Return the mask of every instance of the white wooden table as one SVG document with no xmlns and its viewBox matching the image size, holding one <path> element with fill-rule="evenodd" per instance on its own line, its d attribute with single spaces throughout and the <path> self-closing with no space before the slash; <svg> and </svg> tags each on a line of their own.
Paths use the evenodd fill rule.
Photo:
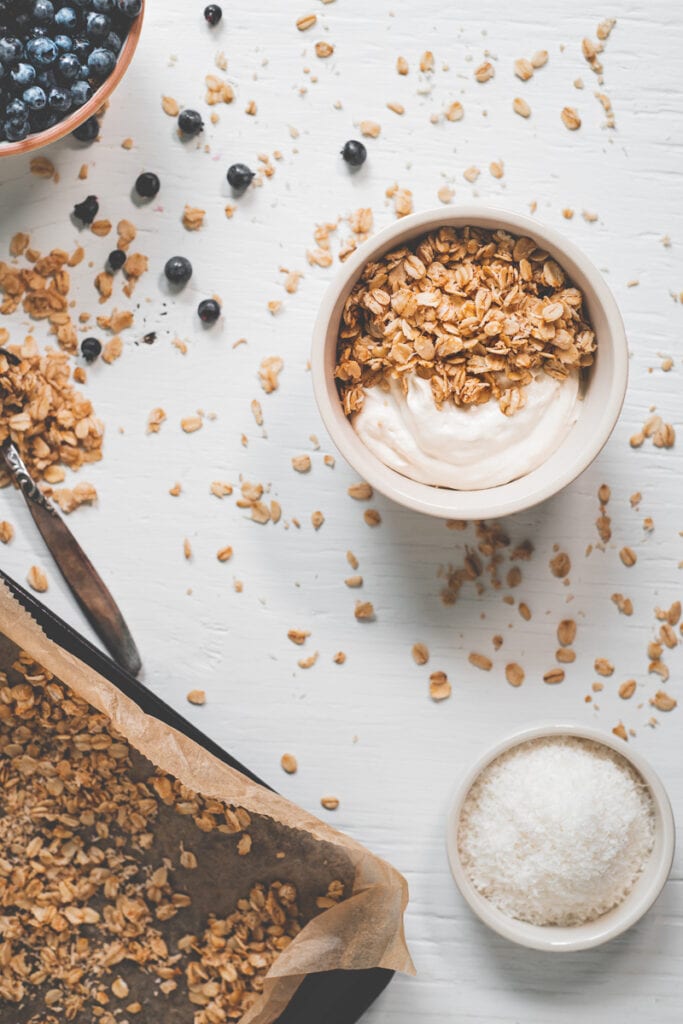
<svg viewBox="0 0 683 1024">
<path fill-rule="evenodd" d="M 683 887 L 680 857 L 656 909 L 633 931 L 599 952 L 552 959 L 500 942 L 472 917 L 450 881 L 444 847 L 444 815 L 453 784 L 480 749 L 511 729 L 544 719 L 571 719 L 611 728 L 620 720 L 637 731 L 631 741 L 660 771 L 683 821 L 680 708 L 647 728 L 658 677 L 648 676 L 645 646 L 656 630 L 653 609 L 680 597 L 682 448 L 628 447 L 652 407 L 680 429 L 683 310 L 673 296 L 683 290 L 683 208 L 680 204 L 683 24 L 668 0 L 633 0 L 601 10 L 587 2 L 449 5 L 430 0 L 231 2 L 217 32 L 204 27 L 200 1 L 152 0 L 140 51 L 105 119 L 100 143 L 85 150 L 68 140 L 48 153 L 62 176 L 58 186 L 28 175 L 28 158 L 0 162 L 3 248 L 16 230 L 29 231 L 39 248 L 77 243 L 70 207 L 91 191 L 99 195 L 103 217 L 133 219 L 152 268 L 136 291 L 136 321 L 119 362 L 90 369 L 87 389 L 107 427 L 104 461 L 79 475 L 97 486 L 99 505 L 74 512 L 70 524 L 118 596 L 143 653 L 145 683 L 294 800 L 323 814 L 393 862 L 410 880 L 408 934 L 419 977 L 397 979 L 367 1016 L 368 1022 L 569 1022 L 575 1020 L 670 1022 L 681 1020 L 680 960 L 683 955 Z M 454 608 L 441 603 L 438 567 L 461 559 L 472 537 L 374 498 L 383 523 L 373 530 L 363 522 L 364 506 L 346 496 L 355 475 L 341 462 L 328 469 L 322 456 L 331 450 L 312 398 L 307 362 L 312 323 L 330 272 L 306 264 L 315 225 L 370 205 L 378 228 L 394 217 L 384 191 L 395 182 L 413 190 L 416 209 L 436 205 L 438 188 L 452 183 L 456 202 L 479 198 L 536 216 L 563 229 L 602 268 L 623 310 L 632 350 L 630 387 L 621 423 L 599 461 L 559 498 L 504 523 L 514 542 L 531 536 L 536 548 L 515 598 L 527 601 L 534 615 L 527 623 L 494 592 L 464 591 Z M 0 493 L 0 516 L 16 525 L 16 539 L 0 552 L 3 567 L 21 582 L 34 562 L 49 571 L 48 605 L 89 634 L 14 491 Z M 161 105 L 162 93 L 206 113 L 203 81 L 219 48 L 225 50 L 237 99 L 205 133 L 211 152 L 179 143 Z M 265 484 L 284 509 L 279 525 L 255 525 L 230 497 L 220 501 L 208 493 L 212 479 Z M 617 130 L 605 130 L 596 77 L 581 56 L 581 39 L 609 14 L 620 15 L 602 59 Z M 273 177 L 237 201 L 234 218 L 225 219 L 227 165 L 282 151 Z M 554 663 L 556 622 L 569 613 L 579 621 L 578 656 L 562 686 L 546 686 L 541 677 Z M 350 175 L 337 154 L 365 118 L 383 126 L 361 173 Z M 76 308 L 98 312 L 92 281 L 113 241 L 88 236 L 88 256 L 95 264 L 76 273 Z M 354 551 L 378 620 L 365 625 L 354 620 L 355 592 L 345 587 L 347 548 Z M 163 261 L 177 253 L 189 255 L 196 270 L 190 287 L 176 300 L 163 293 Z M 584 552 L 596 537 L 597 487 L 604 481 L 612 488 L 613 538 L 606 551 Z M 157 170 L 163 182 L 158 202 L 136 210 L 129 191 L 141 170 Z M 195 304 L 215 292 L 224 298 L 224 317 L 216 329 L 199 330 Z M 285 359 L 278 392 L 264 395 L 256 375 L 261 359 L 276 353 Z M 526 84 L 513 76 L 513 60 L 545 48 L 550 62 Z M 586 703 L 597 656 L 611 658 L 617 669 L 593 704 Z M 428 672 L 445 670 L 453 684 L 453 698 L 437 706 L 428 699 Z M 573 558 L 569 588 L 551 575 L 547 565 L 556 542 Z M 468 664 L 469 651 L 491 652 L 491 636 L 506 637 L 490 674 Z M 206 228 L 191 235 L 179 223 L 185 202 L 207 209 Z M 217 414 L 196 434 L 183 434 L 179 420 L 199 409 Z M 520 690 L 507 686 L 502 667 L 515 659 L 528 673 Z M 466 108 L 461 123 L 429 121 L 455 99 Z M 570 133 L 559 120 L 563 105 L 578 107 L 583 127 Z M 146 435 L 147 415 L 157 405 L 169 416 L 158 435 Z M 297 295 L 284 293 L 282 267 L 305 273 Z M 428 644 L 431 662 L 420 670 L 410 658 L 414 640 Z M 615 591 L 631 596 L 636 612 L 626 619 L 609 599 Z M 666 653 L 676 696 L 682 667 L 680 648 Z M 472 73 L 488 52 L 497 72 L 481 85 Z M 300 772 L 289 778 L 278 767 L 284 750 L 297 754 Z M 638 696 L 621 702 L 616 686 L 629 676 L 638 679 Z M 308 451 L 314 463 L 309 475 L 295 474 L 289 460 Z M 435 72 L 423 77 L 417 66 L 424 50 L 435 52 Z M 514 96 L 527 98 L 533 115 L 525 121 L 511 110 Z M 286 639 L 292 626 L 312 631 L 302 650 Z M 639 562 L 627 570 L 617 555 L 624 543 L 634 547 Z M 319 39 L 335 44 L 334 56 L 321 61 L 312 50 Z M 314 10 L 319 24 L 304 34 L 295 19 Z M 341 798 L 336 815 L 319 809 L 322 794 Z M 193 687 L 208 691 L 204 708 L 185 702 Z M 220 565 L 214 553 L 227 543 L 235 547 L 232 561 Z M 318 650 L 317 665 L 302 671 L 296 659 Z M 259 399 L 266 422 L 258 429 L 249 407 Z M 16 341 L 30 325 L 18 315 L 10 325 Z M 488 164 L 503 159 L 503 180 L 490 176 Z M 394 70 L 399 54 L 411 64 L 406 78 Z M 482 170 L 474 185 L 462 177 L 471 164 Z M 185 357 L 170 343 L 175 335 L 189 342 Z M 319 532 L 309 522 L 317 508 L 326 516 Z M 82 162 L 91 164 L 88 183 L 76 180 Z M 387 102 L 404 104 L 404 117 L 387 110 Z M 675 359 L 671 373 L 659 368 L 664 355 Z M 639 511 L 628 504 L 635 491 L 643 492 Z M 270 300 L 284 301 L 276 317 L 266 307 Z M 183 538 L 192 543 L 193 559 L 183 558 Z M 641 529 L 644 515 L 653 516 L 654 532 Z M 156 329 L 155 345 L 135 344 Z M 347 664 L 332 664 L 341 648 Z"/>
</svg>

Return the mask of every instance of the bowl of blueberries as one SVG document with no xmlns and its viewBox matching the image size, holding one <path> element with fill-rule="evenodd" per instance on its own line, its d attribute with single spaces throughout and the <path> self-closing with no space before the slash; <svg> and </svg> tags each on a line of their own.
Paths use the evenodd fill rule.
<svg viewBox="0 0 683 1024">
<path fill-rule="evenodd" d="M 108 99 L 124 75 L 133 57 L 141 32 L 145 0 L 0 0 L 0 157 L 37 149 L 73 133 L 82 142 L 93 142 L 99 131 L 96 113 Z"/>
</svg>

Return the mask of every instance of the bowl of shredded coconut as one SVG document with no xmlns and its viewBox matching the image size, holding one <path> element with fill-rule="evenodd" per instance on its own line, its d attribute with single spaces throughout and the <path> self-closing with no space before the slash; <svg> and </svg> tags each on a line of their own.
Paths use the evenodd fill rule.
<svg viewBox="0 0 683 1024">
<path fill-rule="evenodd" d="M 484 923 L 503 936 L 527 947 L 554 952 L 573 951 L 595 947 L 617 936 L 638 921 L 659 896 L 669 874 L 674 854 L 675 827 L 671 807 L 662 782 L 644 759 L 613 736 L 583 726 L 544 725 L 522 731 L 502 741 L 479 760 L 459 786 L 448 817 L 447 846 L 451 870 L 461 894 Z"/>
</svg>

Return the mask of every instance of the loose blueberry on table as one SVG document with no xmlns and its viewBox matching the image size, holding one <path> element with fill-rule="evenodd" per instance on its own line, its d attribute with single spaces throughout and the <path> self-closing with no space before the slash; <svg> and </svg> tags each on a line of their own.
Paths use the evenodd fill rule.
<svg viewBox="0 0 683 1024">
<path fill-rule="evenodd" d="M 0 0 L 0 142 L 18 142 L 52 127 L 88 102 L 97 88 L 111 75 L 134 20 L 141 12 L 143 0 Z M 78 129 L 76 137 L 83 141 L 93 141 L 97 135 L 97 122 L 91 119 Z"/>
<path fill-rule="evenodd" d="M 364 144 L 357 140 L 349 140 L 344 145 L 341 151 L 341 154 L 345 162 L 351 166 L 358 167 L 364 163 L 367 157 L 367 151 Z"/>
<path fill-rule="evenodd" d="M 235 163 L 228 168 L 227 179 L 232 188 L 238 192 L 242 192 L 248 187 L 256 174 L 246 165 L 242 163 Z"/>
<path fill-rule="evenodd" d="M 220 6 L 216 4 L 209 4 L 204 11 L 204 17 L 208 24 L 213 27 L 217 25 L 222 20 L 222 10 Z"/>
<path fill-rule="evenodd" d="M 140 198 L 150 199 L 155 197 L 159 192 L 161 185 L 159 177 L 154 172 L 143 172 L 137 179 L 135 185 L 135 191 Z"/>
<path fill-rule="evenodd" d="M 86 362 L 91 363 L 97 359 L 103 349 L 100 341 L 93 337 L 86 337 L 81 343 L 81 353 Z"/>
<path fill-rule="evenodd" d="M 191 263 L 187 258 L 180 256 L 174 256 L 169 259 L 165 266 L 165 276 L 170 283 L 180 285 L 186 284 L 192 276 L 193 270 Z"/>
<path fill-rule="evenodd" d="M 200 302 L 198 308 L 198 316 L 202 322 L 209 325 L 215 323 L 218 319 L 221 312 L 221 308 L 218 302 L 213 299 L 207 299 Z"/>
</svg>

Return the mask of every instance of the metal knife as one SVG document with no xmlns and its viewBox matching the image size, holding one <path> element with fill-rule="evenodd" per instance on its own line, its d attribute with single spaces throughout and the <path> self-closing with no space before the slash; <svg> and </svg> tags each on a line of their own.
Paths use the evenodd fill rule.
<svg viewBox="0 0 683 1024">
<path fill-rule="evenodd" d="M 137 676 L 141 668 L 141 657 L 128 627 L 110 592 L 52 503 L 45 497 L 31 477 L 14 443 L 8 439 L 2 445 L 1 452 L 9 472 L 21 491 L 35 523 L 64 578 L 89 622 L 116 662 L 133 676 Z"/>
</svg>

